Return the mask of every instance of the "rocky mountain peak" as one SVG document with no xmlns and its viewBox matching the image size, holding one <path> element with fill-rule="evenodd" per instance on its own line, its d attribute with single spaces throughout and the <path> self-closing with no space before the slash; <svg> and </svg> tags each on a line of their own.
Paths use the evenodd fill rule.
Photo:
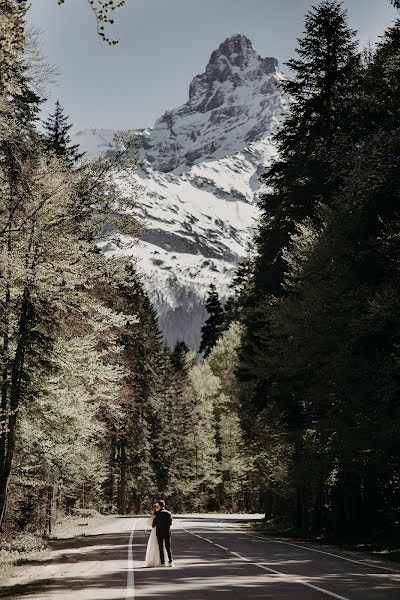
<svg viewBox="0 0 400 600">
<path fill-rule="evenodd" d="M 252 201 L 260 186 L 259 177 L 276 153 L 272 136 L 287 107 L 287 100 L 277 84 L 282 77 L 276 59 L 260 57 L 246 36 L 237 34 L 228 38 L 213 52 L 204 72 L 195 77 L 190 87 L 189 100 L 181 106 L 165 112 L 150 130 L 136 131 L 143 160 L 142 168 L 132 175 L 132 196 L 140 189 L 140 198 L 131 209 L 147 227 L 137 245 L 128 240 L 123 250 L 105 241 L 103 250 L 107 256 L 122 254 L 135 256 L 142 271 L 146 288 L 157 310 L 161 327 L 166 340 L 173 346 L 177 338 L 184 339 L 191 349 L 197 351 L 200 343 L 200 332 L 206 317 L 204 297 L 210 283 L 217 283 L 221 299 L 230 295 L 229 286 L 240 258 L 244 255 L 258 215 L 258 206 Z M 95 146 L 106 152 L 113 152 L 112 132 L 105 130 L 96 131 L 86 130 L 74 138 L 92 155 Z M 129 181 L 118 182 L 129 195 Z"/>
<path fill-rule="evenodd" d="M 248 81 L 258 80 L 264 76 L 273 74 L 278 68 L 278 61 L 274 58 L 263 58 L 256 52 L 250 39 L 241 34 L 236 34 L 227 38 L 217 49 L 213 51 L 204 73 L 198 75 L 192 80 L 189 90 L 189 103 L 202 112 L 209 107 L 208 98 L 222 83 L 231 82 L 233 90 Z"/>
<path fill-rule="evenodd" d="M 204 72 L 194 77 L 189 88 L 189 100 L 182 106 L 165 112 L 152 129 L 142 139 L 142 155 L 154 169 L 164 172 L 176 171 L 181 172 L 202 161 L 224 158 L 246 148 L 249 143 L 259 140 L 271 133 L 284 110 L 284 100 L 276 84 L 282 76 L 275 58 L 263 58 L 257 53 L 249 39 L 240 33 L 227 38 L 212 54 Z"/>
<path fill-rule="evenodd" d="M 268 72 L 272 72 L 278 65 L 277 59 L 264 59 L 256 52 L 250 39 L 241 34 L 236 34 L 227 38 L 212 54 L 205 70 L 216 71 L 216 67 L 229 65 L 232 67 L 236 67 L 241 70 L 246 70 L 249 66 L 253 66 L 268 67 Z"/>
<path fill-rule="evenodd" d="M 258 55 L 254 49 L 251 41 L 246 36 L 239 34 L 237 34 L 228 38 L 212 53 L 208 64 L 206 68 L 206 72 L 211 72 L 216 74 L 219 72 L 223 72 L 230 68 L 235 67 L 241 69 L 245 69 L 252 60 L 256 60 Z"/>
</svg>

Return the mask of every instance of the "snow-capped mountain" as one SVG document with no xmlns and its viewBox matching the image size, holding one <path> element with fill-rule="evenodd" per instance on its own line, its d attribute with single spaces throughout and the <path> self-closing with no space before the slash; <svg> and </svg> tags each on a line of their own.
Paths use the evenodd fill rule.
<svg viewBox="0 0 400 600">
<path fill-rule="evenodd" d="M 200 342 L 200 329 L 206 316 L 204 300 L 210 282 L 215 282 L 222 298 L 228 296 L 228 287 L 240 258 L 244 255 L 258 213 L 253 197 L 259 188 L 259 175 L 275 153 L 271 137 L 287 108 L 287 102 L 276 84 L 283 78 L 275 58 L 262 58 L 254 49 L 250 40 L 243 35 L 237 34 L 226 40 L 213 52 L 204 72 L 194 78 L 189 87 L 189 100 L 182 106 L 165 112 L 151 129 L 137 131 L 143 163 L 141 170 L 132 176 L 132 184 L 139 182 L 143 190 L 135 209 L 146 226 L 146 230 L 136 247 L 127 242 L 124 253 L 138 257 L 138 267 L 144 272 L 147 289 L 157 308 L 162 329 L 168 342 L 172 345 L 177 338 L 184 339 L 192 349 L 197 350 Z M 86 130 L 73 137 L 91 155 L 113 149 L 111 130 Z M 103 250 L 110 255 L 117 249 L 108 244 Z M 125 180 L 121 185 L 130 185 Z"/>
</svg>

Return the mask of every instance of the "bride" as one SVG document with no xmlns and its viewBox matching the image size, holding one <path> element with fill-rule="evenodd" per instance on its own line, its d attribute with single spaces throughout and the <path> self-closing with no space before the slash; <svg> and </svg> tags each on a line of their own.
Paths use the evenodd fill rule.
<svg viewBox="0 0 400 600">
<path fill-rule="evenodd" d="M 160 566 L 161 564 L 159 548 L 156 533 L 156 529 L 153 525 L 153 523 L 157 509 L 159 505 L 154 503 L 152 516 L 147 520 L 147 525 L 151 527 L 151 531 L 148 542 L 147 546 L 146 555 L 145 559 L 146 567 L 153 567 Z M 166 559 L 166 551 L 164 545 L 164 553 Z"/>
</svg>

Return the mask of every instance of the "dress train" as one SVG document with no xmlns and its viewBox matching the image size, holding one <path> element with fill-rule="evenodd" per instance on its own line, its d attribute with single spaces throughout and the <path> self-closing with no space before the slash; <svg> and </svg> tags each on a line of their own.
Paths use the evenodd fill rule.
<svg viewBox="0 0 400 600">
<path fill-rule="evenodd" d="M 145 559 L 146 567 L 155 567 L 161 565 L 159 549 L 158 542 L 156 534 L 156 528 L 152 526 L 153 518 L 149 518 L 147 524 L 152 528 L 150 534 L 147 546 Z M 166 563 L 167 557 L 166 549 L 164 543 L 164 559 Z"/>
</svg>

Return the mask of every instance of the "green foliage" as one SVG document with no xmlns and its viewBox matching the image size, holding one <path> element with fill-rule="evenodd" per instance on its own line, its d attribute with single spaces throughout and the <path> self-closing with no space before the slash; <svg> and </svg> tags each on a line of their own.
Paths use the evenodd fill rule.
<svg viewBox="0 0 400 600">
<path fill-rule="evenodd" d="M 358 80 L 360 61 L 354 32 L 347 27 L 346 14 L 340 2 L 329 0 L 320 3 L 307 14 L 304 35 L 298 40 L 297 57 L 286 63 L 294 75 L 281 85 L 292 98 L 291 110 L 276 138 L 280 157 L 265 174 L 263 180 L 271 191 L 260 198 L 262 217 L 256 239 L 258 254 L 254 274 L 256 289 L 280 296 L 285 264 L 282 254 L 283 250 L 290 245 L 290 240 L 296 229 L 296 225 L 308 217 L 319 223 L 319 208 L 321 201 L 328 202 L 334 185 L 335 172 L 332 167 L 328 150 L 347 122 L 342 106 L 342 95 L 352 85 L 354 94 L 360 84 Z"/>
<path fill-rule="evenodd" d="M 243 338 L 237 372 L 242 385 L 241 400 L 243 422 L 259 473 L 264 481 L 266 515 L 288 519 L 303 534 L 320 534 L 330 537 L 392 535 L 398 519 L 400 500 L 396 486 L 399 476 L 395 447 L 399 445 L 398 377 L 396 373 L 399 343 L 398 280 L 399 126 L 399 22 L 388 29 L 371 58 L 361 66 L 339 2 L 322 2 L 307 16 L 305 37 L 299 42 L 299 59 L 290 62 L 296 77 L 286 85 L 296 100 L 279 136 L 281 159 L 265 176 L 274 190 L 262 201 L 263 215 L 257 240 L 258 256 L 254 262 L 251 292 L 242 295 Z M 321 64 L 335 53 L 336 58 L 329 68 Z M 332 55 L 325 55 L 329 38 Z"/>
<path fill-rule="evenodd" d="M 26 40 L 25 23 L 25 18 L 27 7 L 12 0 L 1 0 L 0 5 L 0 63 L 2 67 L 0 71 L 0 89 L 1 93 L 8 92 L 15 92 L 17 85 L 17 74 L 21 65 L 22 59 L 22 53 L 24 49 Z"/>
<path fill-rule="evenodd" d="M 202 337 L 199 352 L 203 354 L 206 358 L 225 329 L 225 318 L 224 313 L 215 284 L 210 284 L 206 301 L 206 309 L 209 316 L 201 330 Z"/>
<path fill-rule="evenodd" d="M 96 300 L 91 292 L 103 276 L 114 277 L 113 270 L 97 250 L 99 238 L 117 239 L 115 230 L 104 233 L 105 224 L 125 213 L 125 204 L 132 200 L 120 197 L 115 182 L 118 164 L 107 159 L 83 164 L 79 169 L 71 170 L 63 158 L 45 152 L 33 125 L 39 101 L 31 91 L 27 65 L 23 59 L 25 36 L 21 34 L 25 13 L 16 2 L 3 3 L 0 7 L 0 27 L 8 26 L 11 19 L 17 25 L 7 51 L 0 55 L 10 72 L 0 89 L 0 189 L 2 200 L 0 215 L 1 398 L 0 463 L 0 520 L 3 527 L 8 491 L 11 495 L 10 510 L 16 506 L 14 495 L 20 498 L 14 515 L 20 524 L 36 522 L 42 529 L 50 530 L 56 494 L 68 494 L 73 503 L 80 494 L 76 489 L 87 486 L 98 491 L 105 472 L 100 453 L 100 441 L 103 435 L 99 416 L 117 395 L 124 372 L 123 367 L 111 362 L 117 350 L 115 330 L 126 325 L 127 316 Z M 127 219 L 120 218 L 121 230 L 125 230 Z M 81 503 L 88 498 L 86 489 L 82 494 Z M 129 232 L 135 232 L 135 224 L 129 223 Z"/>
<path fill-rule="evenodd" d="M 190 387 L 188 391 L 188 395 L 191 401 L 192 409 L 191 429 L 190 434 L 191 438 L 192 456 L 193 480 L 200 507 L 203 508 L 206 503 L 215 492 L 216 486 L 219 482 L 219 471 L 217 461 L 217 451 L 214 412 L 214 403 L 218 397 L 219 383 L 207 363 L 194 366 L 190 373 Z"/>
<path fill-rule="evenodd" d="M 194 405 L 199 404 L 204 407 L 200 413 L 209 425 L 201 425 L 203 439 L 198 433 L 199 440 L 204 439 L 204 444 L 213 449 L 214 460 L 206 454 L 206 464 L 213 465 L 213 482 L 216 508 L 223 508 L 234 511 L 241 510 L 251 510 L 258 506 L 257 493 L 259 488 L 254 477 L 253 457 L 246 448 L 239 415 L 240 411 L 237 379 L 235 375 L 238 361 L 238 349 L 240 345 L 242 327 L 234 321 L 228 330 L 216 343 L 212 351 L 201 365 L 194 367 L 191 373 L 191 392 L 197 400 Z"/>
<path fill-rule="evenodd" d="M 134 267 L 128 264 L 123 272 L 114 292 L 109 297 L 108 302 L 110 306 L 120 306 L 124 313 L 136 317 L 117 332 L 121 350 L 116 358 L 118 364 L 124 365 L 125 373 L 117 402 L 120 409 L 116 419 L 112 413 L 104 413 L 104 418 L 109 434 L 106 444 L 109 457 L 109 470 L 107 482 L 105 487 L 108 505 L 110 509 L 117 504 L 119 512 L 124 513 L 128 510 L 142 510 L 142 503 L 149 503 L 148 497 L 157 493 L 156 472 L 157 463 L 153 463 L 155 429 L 156 425 L 156 400 L 160 385 L 159 381 L 161 368 L 162 342 L 156 315 L 143 288 L 139 277 Z M 133 504 L 127 504 L 128 492 Z"/>
<path fill-rule="evenodd" d="M 54 113 L 49 115 L 48 120 L 44 124 L 45 133 L 44 142 L 46 148 L 48 152 L 53 153 L 59 158 L 61 158 L 65 160 L 67 164 L 72 165 L 81 159 L 84 154 L 79 152 L 79 145 L 72 145 L 68 132 L 72 126 L 72 124 L 68 122 L 68 117 L 64 115 L 60 102 L 57 99 Z"/>
<path fill-rule="evenodd" d="M 139 225 L 130 217 L 135 197 L 121 195 L 122 180 L 136 165 L 135 141 L 120 138 L 118 155 L 72 166 L 77 153 L 68 140 L 69 125 L 59 105 L 49 123 L 49 144 L 34 130 L 40 99 L 32 90 L 25 54 L 25 6 L 10 0 L 0 0 L 0 392 L 0 518 L 3 530 L 24 529 L 50 532 L 56 512 L 105 510 L 124 513 L 144 510 L 159 495 L 166 496 L 173 510 L 264 510 L 267 518 L 297 527 L 302 533 L 337 537 L 395 533 L 400 510 L 398 481 L 400 328 L 398 299 L 400 254 L 399 188 L 400 172 L 399 21 L 388 29 L 375 51 L 363 63 L 340 2 L 325 0 L 309 12 L 296 59 L 288 63 L 295 77 L 283 85 L 293 98 L 291 112 L 277 136 L 280 156 L 264 177 L 270 189 L 260 200 L 262 215 L 252 253 L 240 266 L 229 304 L 223 309 L 214 285 L 207 299 L 208 319 L 202 331 L 203 360 L 198 362 L 181 340 L 172 350 L 163 344 L 157 317 L 134 265 L 115 257 L 107 261 L 98 247 L 118 248 L 123 232 L 135 238 Z M 93 3 L 92 7 L 101 26 L 122 3 Z"/>
</svg>

